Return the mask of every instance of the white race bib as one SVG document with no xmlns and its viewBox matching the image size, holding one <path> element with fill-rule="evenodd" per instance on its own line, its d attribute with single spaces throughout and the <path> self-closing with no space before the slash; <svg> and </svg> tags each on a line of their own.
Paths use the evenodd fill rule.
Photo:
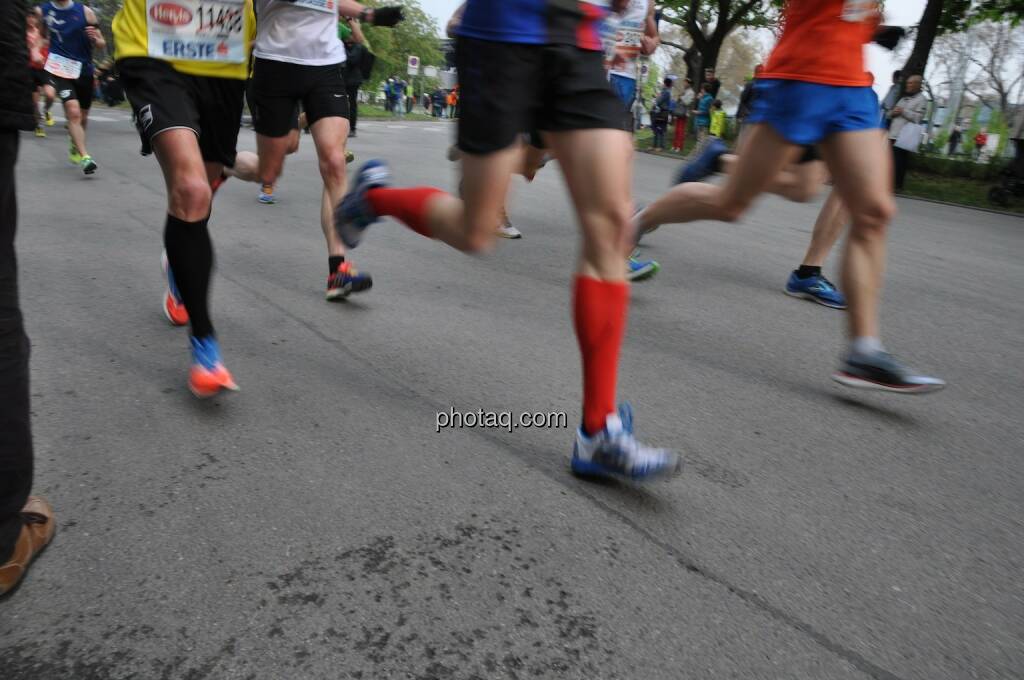
<svg viewBox="0 0 1024 680">
<path fill-rule="evenodd" d="M 71 80 L 76 80 L 80 77 L 83 65 L 82 62 L 64 57 L 51 52 L 48 57 L 44 65 L 45 71 L 60 78 Z"/>
<path fill-rule="evenodd" d="M 247 62 L 245 0 L 147 0 L 147 24 L 149 55 L 156 58 L 214 62 L 238 64 Z"/>
<path fill-rule="evenodd" d="M 329 13 L 334 13 L 337 9 L 337 4 L 335 0 L 295 0 L 293 5 L 304 7 L 318 11 Z"/>
</svg>

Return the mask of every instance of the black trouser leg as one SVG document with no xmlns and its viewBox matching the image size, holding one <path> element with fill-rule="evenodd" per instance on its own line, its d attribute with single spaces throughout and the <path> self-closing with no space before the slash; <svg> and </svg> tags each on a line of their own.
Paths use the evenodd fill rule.
<svg viewBox="0 0 1024 680">
<path fill-rule="evenodd" d="M 905 177 L 909 160 L 910 153 L 903 149 L 898 148 L 893 143 L 894 183 L 895 190 L 899 191 L 903 189 Z"/>
<path fill-rule="evenodd" d="M 2 130 L 0 134 L 0 564 L 10 558 L 23 524 L 19 514 L 26 502 L 32 485 L 33 457 L 29 412 L 29 342 L 25 334 L 18 302 L 17 268 L 14 246 L 17 217 L 14 169 L 20 136 L 17 131 Z"/>
<path fill-rule="evenodd" d="M 350 131 L 356 131 L 358 119 L 358 100 L 359 86 L 348 86 L 346 89 L 349 102 L 349 111 Z"/>
<path fill-rule="evenodd" d="M 193 337 L 201 338 L 212 335 L 214 331 L 209 313 L 209 287 L 213 265 L 213 251 L 206 219 L 198 222 L 186 222 L 168 214 L 165 229 L 164 238 L 168 261 L 174 276 L 176 284 L 188 313 Z"/>
</svg>

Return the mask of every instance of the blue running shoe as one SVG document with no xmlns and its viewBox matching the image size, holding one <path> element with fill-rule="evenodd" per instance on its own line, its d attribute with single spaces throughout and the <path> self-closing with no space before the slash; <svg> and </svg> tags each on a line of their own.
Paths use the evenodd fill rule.
<svg viewBox="0 0 1024 680">
<path fill-rule="evenodd" d="M 647 279 L 653 277 L 660 269 L 659 263 L 653 260 L 643 260 L 634 256 L 627 259 L 627 279 L 630 281 L 638 281 Z"/>
<path fill-rule="evenodd" d="M 827 279 L 822 275 L 813 275 L 802 279 L 797 276 L 797 272 L 793 270 L 785 286 L 784 291 L 789 296 L 811 300 L 828 307 L 841 310 L 847 308 L 847 303 L 843 294 Z"/>
<path fill-rule="evenodd" d="M 200 398 L 205 398 L 213 396 L 225 389 L 235 391 L 239 389 L 237 385 L 223 363 L 216 338 L 212 335 L 202 338 L 190 337 L 192 352 L 192 364 L 190 369 L 189 386 L 194 395 Z"/>
<path fill-rule="evenodd" d="M 265 184 L 261 186 L 258 196 L 258 202 L 262 204 L 269 205 L 275 204 L 276 200 L 274 192 L 274 186 Z"/>
<path fill-rule="evenodd" d="M 676 452 L 644 446 L 637 441 L 632 432 L 632 412 L 628 405 L 620 406 L 619 413 L 608 415 L 604 430 L 588 437 L 581 429 L 577 429 L 576 440 L 571 461 L 571 470 L 575 475 L 597 477 L 620 477 L 635 480 L 644 480 L 677 474 L 681 467 L 681 460 Z"/>
<path fill-rule="evenodd" d="M 340 264 L 336 271 L 327 278 L 326 300 L 330 301 L 345 299 L 351 293 L 362 292 L 371 289 L 373 282 L 372 277 L 367 273 L 359 272 L 351 263 L 346 261 Z"/>
<path fill-rule="evenodd" d="M 390 186 L 392 179 L 390 171 L 385 161 L 374 159 L 366 162 L 357 173 L 354 187 L 350 190 L 336 210 L 334 216 L 334 228 L 347 248 L 355 248 L 359 243 L 366 228 L 379 219 L 366 199 L 366 194 L 369 189 Z"/>
<path fill-rule="evenodd" d="M 709 141 L 699 155 L 691 161 L 682 166 L 676 176 L 674 184 L 679 184 L 691 182 L 698 182 L 710 175 L 717 170 L 718 159 L 728 151 L 728 147 L 720 139 L 714 138 Z"/>
</svg>

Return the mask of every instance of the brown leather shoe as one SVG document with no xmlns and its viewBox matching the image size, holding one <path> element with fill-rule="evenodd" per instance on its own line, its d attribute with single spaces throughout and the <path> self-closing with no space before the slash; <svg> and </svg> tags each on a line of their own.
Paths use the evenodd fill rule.
<svg viewBox="0 0 1024 680">
<path fill-rule="evenodd" d="M 31 496 L 20 514 L 26 522 L 17 540 L 12 558 L 0 566 L 0 595 L 9 592 L 18 584 L 32 561 L 38 554 L 52 539 L 55 533 L 56 526 L 53 509 L 43 498 Z"/>
</svg>

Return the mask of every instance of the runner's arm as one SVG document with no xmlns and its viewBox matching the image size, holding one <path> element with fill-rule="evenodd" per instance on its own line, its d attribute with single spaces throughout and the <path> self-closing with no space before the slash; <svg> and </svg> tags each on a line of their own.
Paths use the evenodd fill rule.
<svg viewBox="0 0 1024 680">
<path fill-rule="evenodd" d="M 86 32 L 90 40 L 96 48 L 102 49 L 106 49 L 106 43 L 101 31 L 98 26 L 98 20 L 94 11 L 89 7 L 84 7 L 85 16 L 87 24 Z"/>
<path fill-rule="evenodd" d="M 339 0 L 338 5 L 340 16 L 354 17 L 377 26 L 392 27 L 404 18 L 403 9 L 399 6 L 377 7 L 367 7 L 353 0 Z"/>
<path fill-rule="evenodd" d="M 644 27 L 644 34 L 641 39 L 641 53 L 648 56 L 654 53 L 660 44 L 660 37 L 655 18 L 655 10 L 654 1 L 650 0 Z"/>
</svg>

